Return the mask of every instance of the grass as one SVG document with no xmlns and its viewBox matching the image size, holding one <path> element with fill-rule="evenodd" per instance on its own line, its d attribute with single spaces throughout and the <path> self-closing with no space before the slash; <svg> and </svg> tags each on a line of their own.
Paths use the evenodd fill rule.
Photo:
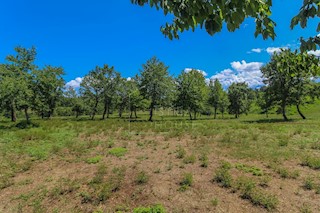
<svg viewBox="0 0 320 213">
<path fill-rule="evenodd" d="M 241 202 L 249 212 L 262 208 L 283 212 L 296 212 L 300 210 L 294 203 L 299 203 L 301 196 L 305 197 L 311 211 L 315 211 L 316 207 L 314 199 L 318 199 L 320 191 L 320 181 L 317 175 L 320 168 L 319 151 L 320 123 L 318 107 L 303 110 L 309 119 L 303 121 L 297 116 L 288 113 L 292 119 L 288 122 L 281 122 L 274 113 L 267 120 L 261 115 L 242 116 L 238 121 L 230 117 L 214 119 L 203 115 L 197 120 L 189 121 L 181 115 L 174 116 L 163 114 L 163 119 L 156 114 L 153 123 L 146 122 L 147 112 L 141 112 L 141 116 L 133 122 L 129 122 L 125 119 L 118 119 L 115 114 L 105 121 L 91 121 L 84 117 L 77 119 L 66 117 L 34 121 L 35 125 L 16 125 L 4 119 L 0 124 L 0 193 L 9 193 L 8 197 L 2 196 L 2 203 L 7 203 L 8 207 L 26 212 L 34 212 L 59 210 L 63 205 L 66 212 L 80 212 L 82 208 L 89 212 L 100 211 L 110 212 L 123 211 L 127 212 L 150 211 L 154 207 L 153 202 L 164 203 L 168 212 L 192 212 L 196 208 L 201 212 L 214 212 L 217 205 L 222 209 L 227 208 L 226 203 L 233 202 L 239 208 L 237 199 L 243 199 L 248 202 Z M 174 196 L 181 196 L 182 199 L 175 200 L 174 205 L 170 204 Z M 277 203 L 286 203 L 287 210 Z M 288 182 L 294 187 L 288 188 Z M 270 193 L 282 195 L 277 197 Z M 219 191 L 213 188 L 219 186 Z M 282 193 L 284 188 L 288 193 Z M 223 194 L 230 193 L 230 197 Z M 119 208 L 120 204 L 126 208 Z M 201 205 L 205 202 L 210 205 Z M 39 175 L 44 176 L 38 180 Z"/>
<path fill-rule="evenodd" d="M 108 151 L 109 154 L 117 157 L 121 157 L 125 155 L 126 154 L 128 150 L 126 148 L 120 147 L 116 147 L 111 149 Z"/>
</svg>

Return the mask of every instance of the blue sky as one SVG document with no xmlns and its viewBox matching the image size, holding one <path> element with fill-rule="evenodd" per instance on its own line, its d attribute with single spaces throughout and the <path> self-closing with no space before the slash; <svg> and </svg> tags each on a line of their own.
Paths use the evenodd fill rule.
<svg viewBox="0 0 320 213">
<path fill-rule="evenodd" d="M 18 45 L 29 47 L 33 45 L 38 49 L 37 63 L 40 67 L 47 64 L 64 67 L 66 73 L 65 80 L 70 81 L 78 77 L 82 77 L 97 65 L 110 64 L 125 77 L 133 76 L 139 72 L 142 64 L 155 55 L 168 66 L 171 74 L 177 75 L 186 68 L 194 68 L 203 70 L 207 73 L 207 77 L 215 76 L 221 78 L 227 84 L 235 79 L 238 81 L 255 79 L 259 82 L 259 67 L 270 59 L 271 50 L 276 50 L 280 47 L 296 48 L 299 44 L 299 37 L 305 37 L 314 36 L 316 32 L 316 26 L 320 20 L 309 21 L 308 28 L 303 30 L 299 27 L 291 31 L 289 27 L 291 18 L 298 12 L 303 0 L 274 0 L 272 9 L 273 13 L 272 17 L 277 23 L 276 32 L 278 37 L 274 40 L 264 40 L 260 37 L 254 38 L 254 22 L 251 18 L 244 22 L 239 30 L 233 33 L 228 32 L 225 28 L 219 33 L 211 37 L 204 30 L 198 29 L 194 32 L 183 33 L 178 40 L 171 41 L 165 38 L 160 31 L 160 26 L 171 20 L 170 16 L 165 17 L 162 12 L 148 6 L 141 7 L 131 4 L 129 0 L 95 0 L 91 1 L 77 0 L 50 0 L 46 1 L 34 0 L 14 0 L 1 2 L 0 15 L 1 24 L 0 33 L 0 61 L 4 63 L 6 55 L 14 53 L 13 48 Z"/>
</svg>

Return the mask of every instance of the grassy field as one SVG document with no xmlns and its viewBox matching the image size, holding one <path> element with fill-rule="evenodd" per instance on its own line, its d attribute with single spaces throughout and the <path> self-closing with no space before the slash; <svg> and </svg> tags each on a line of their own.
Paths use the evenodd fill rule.
<svg viewBox="0 0 320 213">
<path fill-rule="evenodd" d="M 267 120 L 264 115 L 242 116 L 239 120 L 229 118 L 213 120 L 212 117 L 202 116 L 196 121 L 188 121 L 186 117 L 165 115 L 171 113 L 157 112 L 154 123 L 146 122 L 146 114 L 131 122 L 126 119 L 113 118 L 103 121 L 99 120 L 91 121 L 86 118 L 75 119 L 71 118 L 56 118 L 49 120 L 33 120 L 35 125 L 24 129 L 23 123 L 17 126 L 7 121 L 0 122 L 0 212 L 219 212 L 320 212 L 320 104 L 305 109 L 308 120 L 302 120 L 296 115 L 290 115 L 291 121 L 282 123 L 280 115 L 272 115 Z"/>
</svg>

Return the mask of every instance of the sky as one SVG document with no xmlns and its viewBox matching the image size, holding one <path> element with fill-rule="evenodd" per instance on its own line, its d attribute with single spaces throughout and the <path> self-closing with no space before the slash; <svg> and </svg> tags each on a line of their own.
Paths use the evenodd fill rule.
<svg viewBox="0 0 320 213">
<path fill-rule="evenodd" d="M 203 71 L 207 78 L 218 78 L 226 87 L 233 82 L 247 81 L 252 88 L 261 84 L 262 80 L 260 67 L 269 61 L 271 55 L 281 47 L 295 49 L 299 47 L 299 37 L 315 36 L 318 20 L 310 20 L 306 29 L 301 29 L 298 25 L 294 30 L 290 30 L 290 19 L 298 13 L 303 0 L 274 0 L 272 8 L 272 19 L 277 22 L 276 32 L 277 36 L 275 40 L 258 38 L 254 37 L 255 24 L 253 19 L 247 19 L 237 31 L 230 33 L 225 26 L 221 32 L 211 36 L 203 29 L 198 28 L 195 32 L 189 31 L 180 35 L 180 39 L 171 41 L 160 32 L 160 27 L 171 20 L 171 16 L 164 16 L 163 12 L 147 6 L 142 7 L 131 4 L 130 0 L 93 0 L 89 1 L 81 0 L 46 0 L 11 0 L 1 2 L 0 13 L 0 63 L 4 63 L 7 54 L 14 54 L 14 47 L 19 45 L 28 48 L 35 46 L 37 50 L 37 59 L 36 64 L 40 67 L 47 65 L 62 66 L 66 74 L 64 78 L 69 86 L 78 87 L 83 77 L 96 66 L 102 66 L 106 64 L 112 66 L 125 77 L 131 77 L 138 73 L 145 62 L 152 57 L 156 56 L 169 67 L 170 74 L 176 76 L 184 70 L 193 69 L 198 69 Z M 316 50 L 315 54 L 320 55 L 320 51 Z"/>
</svg>

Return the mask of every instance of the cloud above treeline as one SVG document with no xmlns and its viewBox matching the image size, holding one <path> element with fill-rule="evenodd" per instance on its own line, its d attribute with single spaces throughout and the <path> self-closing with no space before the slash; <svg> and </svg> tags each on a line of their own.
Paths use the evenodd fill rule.
<svg viewBox="0 0 320 213">
<path fill-rule="evenodd" d="M 263 81 L 262 74 L 260 70 L 260 69 L 263 65 L 263 63 L 259 62 L 251 62 L 247 63 L 247 62 L 243 60 L 241 61 L 242 62 L 238 61 L 231 62 L 231 68 L 226 69 L 216 74 L 209 78 L 212 80 L 218 79 L 220 81 L 224 88 L 230 87 L 229 86 L 233 83 L 237 83 L 246 82 L 249 86 L 253 88 L 260 87 L 263 85 Z"/>
<path fill-rule="evenodd" d="M 184 71 L 185 72 L 187 73 L 193 70 L 195 70 L 199 72 L 205 77 L 208 75 L 205 71 L 199 69 L 191 68 L 185 68 Z"/>
<path fill-rule="evenodd" d="M 77 78 L 68 82 L 67 82 L 65 86 L 67 87 L 71 87 L 75 89 L 79 88 L 81 83 L 83 79 L 84 78 L 78 77 Z"/>
<path fill-rule="evenodd" d="M 269 55 L 273 55 L 273 54 L 281 52 L 282 49 L 288 49 L 290 45 L 288 43 L 288 45 L 280 47 L 267 47 L 266 49 L 260 48 L 254 48 L 247 52 L 249 54 L 253 53 L 257 53 L 259 54 L 265 52 L 269 54 Z"/>
<path fill-rule="evenodd" d="M 314 50 L 316 51 L 312 50 L 307 52 L 309 53 L 308 54 L 314 55 L 318 57 L 320 57 L 320 50 Z"/>
</svg>

